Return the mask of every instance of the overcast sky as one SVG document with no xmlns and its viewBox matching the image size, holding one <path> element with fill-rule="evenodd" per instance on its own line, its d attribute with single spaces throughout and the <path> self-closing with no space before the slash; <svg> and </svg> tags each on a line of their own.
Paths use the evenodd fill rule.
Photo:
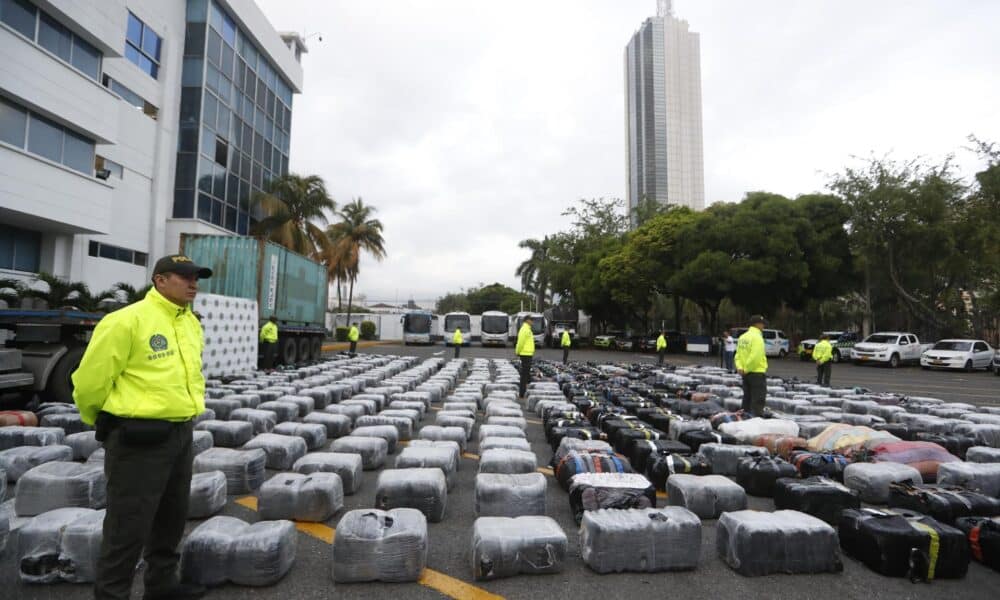
<svg viewBox="0 0 1000 600">
<path fill-rule="evenodd" d="M 657 8 L 653 0 L 256 0 L 277 29 L 322 33 L 322 41 L 311 38 L 304 58 L 305 90 L 294 99 L 290 170 L 323 176 L 338 203 L 359 196 L 376 207 L 385 228 L 388 258 L 380 264 L 365 256 L 356 290 L 371 302 L 415 299 L 424 305 L 447 292 L 496 281 L 519 287 L 512 271 L 526 256 L 516 242 L 559 230 L 567 222 L 559 214 L 579 197 L 625 197 L 623 51 L 632 34 Z M 674 0 L 675 13 L 701 35 L 706 203 L 740 200 L 746 191 L 763 189 L 791 196 L 822 190 L 829 176 L 858 156 L 890 153 L 900 159 L 922 155 L 938 160 L 951 151 L 969 176 L 979 164 L 964 148 L 969 133 L 1000 142 L 1000 3 L 992 0 L 885 1 L 858 0 Z"/>
</svg>

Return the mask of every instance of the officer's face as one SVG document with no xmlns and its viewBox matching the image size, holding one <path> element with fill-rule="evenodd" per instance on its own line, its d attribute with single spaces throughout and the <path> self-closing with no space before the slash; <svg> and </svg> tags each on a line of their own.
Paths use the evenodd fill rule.
<svg viewBox="0 0 1000 600">
<path fill-rule="evenodd" d="M 156 276 L 158 281 L 157 290 L 165 297 L 172 302 L 181 306 L 185 306 L 193 302 L 197 294 L 198 288 L 198 278 L 197 274 L 187 275 L 183 275 L 175 273 L 168 273 Z"/>
</svg>

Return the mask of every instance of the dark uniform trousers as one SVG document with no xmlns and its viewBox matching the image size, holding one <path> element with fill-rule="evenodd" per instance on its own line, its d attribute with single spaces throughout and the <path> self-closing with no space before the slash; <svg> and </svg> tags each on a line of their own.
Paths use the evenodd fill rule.
<svg viewBox="0 0 1000 600">
<path fill-rule="evenodd" d="M 528 385 L 531 381 L 531 374 L 532 356 L 525 356 L 523 355 L 519 357 L 521 361 L 520 372 L 520 378 L 519 393 L 520 397 L 525 397 Z"/>
<path fill-rule="evenodd" d="M 831 361 L 827 361 L 821 364 L 817 364 L 817 384 L 822 386 L 829 387 L 832 373 L 832 366 Z"/>
<path fill-rule="evenodd" d="M 458 359 L 460 356 L 460 351 L 461 345 L 459 344 L 455 344 L 454 353 L 454 358 Z"/>
<path fill-rule="evenodd" d="M 751 412 L 755 416 L 761 416 L 765 407 L 766 395 L 766 375 L 763 373 L 748 373 L 743 376 L 743 387 L 742 410 Z"/>
<path fill-rule="evenodd" d="M 570 347 L 564 347 L 563 350 L 563 361 L 562 359 L 563 364 L 568 364 L 568 360 L 570 351 Z"/>
<path fill-rule="evenodd" d="M 357 346 L 358 341 L 350 341 L 349 353 L 352 355 L 356 354 Z"/>
<path fill-rule="evenodd" d="M 277 352 L 278 342 L 261 342 L 262 352 L 262 361 L 261 368 L 267 370 L 273 369 Z"/>
<path fill-rule="evenodd" d="M 146 562 L 145 593 L 154 594 L 178 583 L 179 544 L 183 534 L 187 518 L 192 470 L 192 422 L 174 424 L 164 442 L 147 445 L 127 445 L 121 442 L 121 429 L 112 430 L 104 442 L 106 452 L 104 469 L 107 481 L 107 510 L 103 525 L 103 534 L 95 585 L 95 599 L 129 599 L 135 568 L 141 556 Z"/>
<path fill-rule="evenodd" d="M 662 366 L 664 364 L 664 360 L 666 349 L 662 349 L 657 351 L 658 356 L 657 360 L 657 364 L 658 366 Z"/>
</svg>

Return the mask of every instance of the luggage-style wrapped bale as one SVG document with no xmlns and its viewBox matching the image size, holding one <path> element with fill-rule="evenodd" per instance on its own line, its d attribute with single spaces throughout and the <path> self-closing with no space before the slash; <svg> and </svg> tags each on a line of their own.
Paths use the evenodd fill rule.
<svg viewBox="0 0 1000 600">
<path fill-rule="evenodd" d="M 820 476 L 814 476 L 805 479 L 783 478 L 776 481 L 774 493 L 774 501 L 776 510 L 793 510 L 812 515 L 834 526 L 838 524 L 841 511 L 847 509 L 860 509 L 861 502 L 859 493 L 832 479 Z"/>
<path fill-rule="evenodd" d="M 0 452 L 13 448 L 29 446 L 33 447 L 59 445 L 63 444 L 65 433 L 61 428 L 51 427 L 15 426 L 0 426 Z"/>
<path fill-rule="evenodd" d="M 396 460 L 395 469 L 426 468 L 438 468 L 444 473 L 448 489 L 452 489 L 455 482 L 458 465 L 458 460 L 454 451 L 447 448 L 412 446 L 403 448 Z"/>
<path fill-rule="evenodd" d="M 18 574 L 21 581 L 28 583 L 53 583 L 58 581 L 81 582 L 93 581 L 100 544 L 104 512 L 85 508 L 60 508 L 32 518 L 18 530 Z M 69 554 L 64 556 L 64 550 L 69 550 Z M 63 545 L 68 541 L 68 547 Z"/>
<path fill-rule="evenodd" d="M 381 510 L 389 510 L 395 508 L 414 508 L 420 510 L 430 522 L 439 522 L 443 520 L 447 503 L 447 483 L 443 472 L 437 468 L 410 468 L 408 469 L 386 469 L 380 473 L 376 483 L 375 506 Z"/>
<path fill-rule="evenodd" d="M 319 522 L 327 520 L 343 508 L 344 500 L 344 491 L 340 476 L 334 473 L 316 472 L 308 475 L 297 473 L 278 473 L 263 484 L 258 493 L 258 511 L 262 519 L 269 520 L 286 519 L 296 521 Z"/>
<path fill-rule="evenodd" d="M 261 521 L 251 525 L 239 519 L 225 516 L 215 516 L 200 525 L 183 541 L 181 555 L 181 577 L 183 581 L 203 585 L 219 585 L 228 581 L 244 586 L 266 586 L 275 584 L 290 570 L 295 558 L 297 546 L 297 534 L 294 524 L 289 521 Z"/>
<path fill-rule="evenodd" d="M 254 427 L 250 422 L 233 420 L 234 421 L 208 420 L 195 425 L 195 431 L 203 431 L 211 434 L 215 447 L 235 448 L 243 445 L 252 439 L 254 435 Z"/>
<path fill-rule="evenodd" d="M 253 427 L 253 431 L 255 435 L 272 431 L 277 423 L 277 415 L 273 411 L 245 408 L 241 408 L 233 411 L 230 415 L 230 421 L 242 421 L 249 422 Z"/>
<path fill-rule="evenodd" d="M 850 462 L 847 458 L 839 454 L 828 452 L 817 453 L 808 451 L 796 451 L 791 454 L 789 461 L 797 470 L 802 478 L 817 476 L 823 476 L 842 482 L 844 470 Z"/>
<path fill-rule="evenodd" d="M 515 518 L 493 517 L 480 517 L 475 520 L 472 541 L 473 574 L 476 580 L 488 580 L 524 574 L 545 574 L 561 572 L 567 555 L 568 539 L 555 520 L 545 516 L 523 516 Z"/>
<path fill-rule="evenodd" d="M 235 495 L 251 493 L 259 488 L 264 480 L 267 455 L 263 449 L 245 450 L 237 450 L 225 448 L 213 448 L 194 457 L 193 469 L 194 473 L 201 473 L 215 471 L 221 471 L 225 474 L 227 494 Z"/>
<path fill-rule="evenodd" d="M 780 510 L 773 513 L 749 510 L 724 513 L 719 519 L 716 535 L 716 545 L 719 556 L 737 573 L 747 576 L 759 576 L 777 573 L 802 574 L 842 572 L 843 568 L 839 553 L 837 532 L 833 527 L 818 518 L 792 510 Z"/>
<path fill-rule="evenodd" d="M 882 462 L 884 463 L 855 463 L 848 465 L 844 472 L 844 484 L 848 487 L 858 491 L 863 502 L 874 504 L 885 504 L 889 496 L 889 487 L 891 483 L 908 482 L 919 485 L 923 480 L 919 471 L 910 466 L 896 463 Z"/>
<path fill-rule="evenodd" d="M 743 488 L 728 478 L 718 475 L 706 475 L 702 476 L 683 474 L 670 476 L 666 483 L 669 504 L 673 506 L 683 506 L 703 519 L 714 519 L 724 512 L 744 510 L 747 505 L 747 496 Z"/>
<path fill-rule="evenodd" d="M 971 463 L 1000 463 L 1000 448 L 994 448 L 983 446 L 975 446 L 968 449 L 966 456 L 966 460 Z"/>
<path fill-rule="evenodd" d="M 556 478 L 564 490 L 568 490 L 572 477 L 581 473 L 603 472 L 614 473 L 633 473 L 631 466 L 623 456 L 608 452 L 595 451 L 591 452 L 569 451 L 554 468 Z"/>
<path fill-rule="evenodd" d="M 697 452 L 702 444 L 709 443 L 734 444 L 739 444 L 738 440 L 733 436 L 714 431 L 702 430 L 687 431 L 680 435 L 679 441 L 689 446 L 691 452 Z"/>
<path fill-rule="evenodd" d="M 736 475 L 738 464 L 740 459 L 749 457 L 768 456 L 768 451 L 763 447 L 747 445 L 736 445 L 712 443 L 702 444 L 699 450 L 699 454 L 705 457 L 711 465 L 713 473 L 719 475 Z"/>
<path fill-rule="evenodd" d="M 293 466 L 293 471 L 306 475 L 320 472 L 337 474 L 341 480 L 344 495 L 354 494 L 360 486 L 362 477 L 363 465 L 361 454 L 334 452 L 318 452 L 308 454 L 297 460 Z"/>
<path fill-rule="evenodd" d="M 865 508 L 860 510 L 843 510 L 838 527 L 841 547 L 846 554 L 860 561 L 875 572 L 888 577 L 908 577 L 911 581 L 961 578 L 966 575 L 970 559 L 969 544 L 961 531 L 938 521 L 928 516 L 901 510 L 878 510 Z"/>
<path fill-rule="evenodd" d="M 210 517 L 220 511 L 225 506 L 227 499 L 226 474 L 221 471 L 210 471 L 193 474 L 190 486 L 188 513 L 188 519 L 202 519 Z"/>
<path fill-rule="evenodd" d="M 73 451 L 69 446 L 59 445 L 48 445 L 46 446 L 23 446 L 0 451 L 0 471 L 5 472 L 7 481 L 15 482 L 28 471 L 42 464 L 59 461 L 73 461 Z"/>
<path fill-rule="evenodd" d="M 957 520 L 956 527 L 964 533 L 968 539 L 972 556 L 978 561 L 996 571 L 1000 571 L 1000 520 L 981 517 L 965 517 Z"/>
<path fill-rule="evenodd" d="M 798 473 L 794 466 L 779 457 L 758 456 L 740 459 L 737 468 L 736 480 L 746 491 L 750 495 L 762 497 L 773 497 L 775 483 L 779 478 L 788 477 L 795 477 Z"/>
<path fill-rule="evenodd" d="M 581 473 L 572 478 L 569 489 L 570 508 L 578 525 L 582 519 L 585 511 L 605 509 L 636 509 L 655 508 L 656 504 L 655 489 L 648 479 L 638 474 L 604 473 Z"/>
<path fill-rule="evenodd" d="M 626 452 L 629 461 L 635 471 L 640 473 L 645 472 L 648 460 L 651 456 L 675 454 L 686 455 L 691 453 L 690 447 L 686 444 L 680 441 L 665 439 L 659 440 L 637 440 L 633 442 Z"/>
<path fill-rule="evenodd" d="M 351 435 L 334 440 L 329 447 L 329 451 L 340 453 L 352 453 L 361 455 L 364 470 L 374 470 L 382 467 L 388 454 L 389 444 L 383 437 L 372 437 Z"/>
<path fill-rule="evenodd" d="M 526 451 L 496 448 L 482 451 L 479 462 L 479 473 L 499 473 L 514 474 L 535 472 L 537 468 L 537 457 L 532 451 Z"/>
<path fill-rule="evenodd" d="M 338 583 L 379 581 L 388 582 L 414 582 L 420 578 L 426 564 L 428 540 L 426 517 L 418 510 L 407 508 L 401 508 L 388 511 L 363 509 L 349 511 L 340 519 L 333 545 L 333 580 Z"/>
<path fill-rule="evenodd" d="M 244 445 L 244 449 L 250 450 L 255 449 L 263 449 L 267 456 L 267 468 L 278 470 L 290 470 L 295 461 L 307 453 L 307 444 L 302 438 L 276 434 L 277 433 L 264 433 L 256 436 Z"/>
<path fill-rule="evenodd" d="M 102 443 L 96 440 L 96 431 L 85 431 L 68 435 L 64 438 L 64 444 L 72 449 L 74 460 L 86 460 L 96 450 L 102 446 Z"/>
<path fill-rule="evenodd" d="M 419 439 L 435 441 L 453 441 L 459 444 L 461 452 L 465 452 L 467 445 L 467 436 L 464 429 L 457 427 L 443 427 L 436 425 L 428 425 L 421 428 L 418 435 Z"/>
<path fill-rule="evenodd" d="M 960 462 L 960 459 L 950 453 L 938 444 L 927 442 L 916 442 L 899 441 L 897 442 L 881 443 L 869 447 L 864 454 L 866 458 L 875 462 L 888 462 L 908 465 L 918 470 L 925 482 L 935 482 L 939 466 L 943 464 Z"/>
<path fill-rule="evenodd" d="M 521 474 L 481 473 L 476 476 L 475 485 L 475 516 L 514 517 L 535 515 L 544 516 L 546 510 L 545 503 L 547 483 L 544 475 L 535 472 Z"/>
<path fill-rule="evenodd" d="M 18 480 L 15 498 L 15 511 L 18 516 L 35 516 L 55 509 L 75 507 L 79 508 L 100 509 L 106 505 L 106 481 L 103 468 L 95 465 L 56 461 L 42 464 L 29 470 Z"/>
<path fill-rule="evenodd" d="M 315 423 L 304 423 L 286 422 L 277 424 L 272 434 L 294 437 L 298 437 L 304 440 L 308 451 L 316 450 L 324 446 L 327 442 L 326 428 L 324 425 Z"/>
<path fill-rule="evenodd" d="M 490 437 L 482 440 L 479 444 L 480 453 L 492 449 L 505 449 L 518 450 L 527 452 L 531 452 L 531 446 L 526 438 L 508 438 Z"/>
<path fill-rule="evenodd" d="M 584 513 L 580 529 L 580 544 L 583 561 L 596 573 L 638 572 L 654 572 L 688 570 L 697 568 L 700 554 L 702 526 L 699 517 L 685 508 L 671 506 L 659 509 L 654 508 L 621 510 L 615 509 L 588 511 Z"/>
<path fill-rule="evenodd" d="M 334 414 L 327 412 L 315 411 L 306 415 L 302 420 L 304 424 L 321 424 L 326 430 L 326 436 L 328 440 L 336 439 L 350 434 L 353 425 L 353 421 L 350 416 L 339 414 Z"/>
<path fill-rule="evenodd" d="M 907 483 L 895 483 L 890 485 L 888 504 L 891 508 L 896 508 L 910 510 L 931 516 L 940 522 L 954 525 L 957 518 L 975 516 L 991 517 L 1000 515 L 1000 500 L 980 493 L 962 488 L 939 485 L 915 485 Z"/>
<path fill-rule="evenodd" d="M 1000 464 L 992 463 L 955 462 L 940 465 L 937 475 L 937 483 L 941 485 L 950 485 L 977 491 L 994 498 L 1000 498 Z"/>
<path fill-rule="evenodd" d="M 710 463 L 701 455 L 691 455 L 687 456 L 676 454 L 656 455 L 647 460 L 645 474 L 657 490 L 665 491 L 667 479 L 676 474 L 709 475 L 712 471 Z"/>
</svg>

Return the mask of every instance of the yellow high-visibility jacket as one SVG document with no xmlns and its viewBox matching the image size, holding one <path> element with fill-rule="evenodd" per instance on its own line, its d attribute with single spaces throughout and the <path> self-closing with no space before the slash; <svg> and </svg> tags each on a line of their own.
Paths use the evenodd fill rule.
<svg viewBox="0 0 1000 600">
<path fill-rule="evenodd" d="M 353 326 L 352 325 L 348 333 L 348 340 L 351 342 L 357 342 L 359 339 L 359 331 L 357 327 Z"/>
<path fill-rule="evenodd" d="M 516 355 L 521 356 L 533 356 L 535 351 L 534 338 L 531 325 L 527 323 L 523 323 L 518 333 L 515 351 Z"/>
<path fill-rule="evenodd" d="M 266 343 L 276 343 L 278 339 L 278 326 L 274 323 L 269 321 L 260 329 L 260 341 Z"/>
<path fill-rule="evenodd" d="M 571 338 L 569 332 L 564 330 L 561 336 L 561 347 L 565 348 L 569 348 L 571 345 Z"/>
<path fill-rule="evenodd" d="M 820 340 L 814 347 L 812 356 L 814 361 L 818 364 L 824 364 L 832 359 L 832 344 L 827 340 Z"/>
<path fill-rule="evenodd" d="M 463 337 L 460 329 L 456 328 L 452 339 L 452 343 L 457 346 L 463 345 Z"/>
<path fill-rule="evenodd" d="M 204 411 L 205 381 L 202 372 L 203 331 L 200 323 L 189 307 L 179 307 L 152 288 L 142 300 L 103 317 L 95 328 L 79 367 L 72 376 L 75 402 L 85 423 L 93 425 L 99 412 L 104 411 L 120 417 L 187 421 Z"/>
<path fill-rule="evenodd" d="M 667 347 L 667 343 L 664 335 L 660 334 L 656 341 L 656 351 L 658 352 L 665 349 Z"/>
<path fill-rule="evenodd" d="M 768 365 L 765 350 L 765 344 L 762 333 L 757 327 L 750 326 L 747 331 L 739 337 L 734 361 L 737 369 L 749 373 L 766 373 Z"/>
</svg>

